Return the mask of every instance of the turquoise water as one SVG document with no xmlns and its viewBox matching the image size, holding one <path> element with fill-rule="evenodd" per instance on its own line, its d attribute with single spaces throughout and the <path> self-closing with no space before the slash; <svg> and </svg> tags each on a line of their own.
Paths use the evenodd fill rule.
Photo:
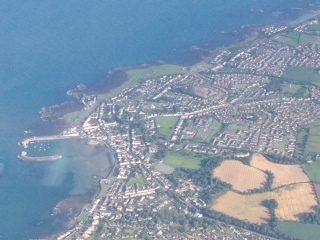
<svg viewBox="0 0 320 240">
<path fill-rule="evenodd" d="M 0 239 L 28 239 L 29 237 L 52 233 L 61 227 L 60 223 L 50 216 L 52 209 L 57 202 L 75 193 L 75 186 L 88 177 L 80 168 L 71 173 L 64 168 L 53 167 L 49 164 L 30 164 L 21 162 L 16 158 L 19 148 L 16 143 L 23 135 L 24 130 L 31 129 L 35 132 L 42 133 L 50 131 L 49 126 L 39 123 L 38 112 L 42 106 L 59 103 L 66 100 L 65 92 L 80 82 L 93 86 L 103 83 L 109 70 L 116 67 L 153 63 L 162 60 L 175 63 L 187 64 L 193 62 L 198 55 L 189 49 L 195 45 L 215 47 L 224 46 L 239 40 L 249 31 L 245 26 L 269 24 L 283 22 L 297 18 L 303 14 L 310 3 L 320 3 L 315 0 L 244 0 L 240 1 L 228 0 L 172 0 L 168 1 L 158 0 L 81 0 L 56 1 L 50 0 L 35 1 L 31 0 L 2 0 L 0 4 L 0 122 L 0 217 Z M 57 174 L 56 181 L 46 181 L 51 172 Z M 78 160 L 79 165 L 85 165 L 85 161 L 79 156 L 72 156 Z M 72 149 L 77 149 L 75 144 Z"/>
</svg>

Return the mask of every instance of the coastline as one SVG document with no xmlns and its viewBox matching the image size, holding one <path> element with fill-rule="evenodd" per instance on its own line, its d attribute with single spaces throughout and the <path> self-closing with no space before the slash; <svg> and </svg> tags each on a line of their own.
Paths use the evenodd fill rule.
<svg viewBox="0 0 320 240">
<path fill-rule="evenodd" d="M 62 120 L 68 127 L 80 124 L 97 106 L 101 101 L 106 99 L 111 98 L 118 94 L 122 91 L 128 88 L 132 88 L 137 86 L 145 79 L 142 77 L 139 79 L 132 79 L 128 76 L 130 71 L 143 71 L 149 68 L 165 66 L 175 66 L 182 69 L 191 69 L 197 65 L 201 65 L 207 61 L 211 56 L 216 54 L 220 51 L 243 47 L 266 36 L 261 36 L 260 29 L 265 26 L 251 26 L 244 36 L 239 40 L 226 46 L 214 47 L 210 47 L 206 48 L 201 46 L 192 46 L 194 47 L 206 49 L 210 53 L 208 57 L 207 54 L 203 54 L 197 58 L 197 61 L 191 65 L 179 65 L 167 63 L 162 61 L 157 63 L 149 64 L 145 63 L 137 66 L 131 66 L 114 68 L 108 72 L 107 82 L 116 82 L 116 84 L 110 88 L 110 85 L 107 89 L 94 92 L 97 97 L 97 103 L 87 109 L 82 109 L 65 113 L 59 120 Z M 307 10 L 307 12 L 297 19 L 285 21 L 279 25 L 284 25 L 289 27 L 287 28 L 293 28 L 298 25 L 302 23 L 310 20 L 320 15 L 320 9 L 318 10 Z"/>
<path fill-rule="evenodd" d="M 133 70 L 139 71 L 152 67 L 162 66 L 164 64 L 157 64 L 151 65 L 143 64 L 145 65 L 128 67 L 112 70 L 115 71 L 123 72 L 126 76 L 125 80 L 119 85 L 111 89 L 109 89 L 104 93 L 97 93 L 97 101 L 95 105 L 90 108 L 72 112 L 66 114 L 61 118 L 67 122 L 69 126 L 77 125 L 81 123 L 98 105 L 101 101 L 107 98 L 111 98 L 122 91 L 128 88 L 135 87 L 144 80 L 143 78 L 135 80 L 130 79 L 128 76 L 128 71 Z M 259 34 L 257 30 L 253 30 L 247 39 L 234 44 L 232 44 L 227 47 L 223 47 L 210 50 L 211 51 L 216 52 L 227 49 L 234 48 L 239 48 L 259 39 Z M 109 146 L 105 145 L 108 150 L 113 155 L 112 164 L 108 173 L 107 173 L 105 178 L 102 178 L 98 181 L 102 181 L 106 179 L 110 179 L 115 170 L 118 165 L 118 160 L 114 155 L 113 149 Z M 30 143 L 38 141 L 43 141 L 60 140 L 62 139 L 52 137 L 53 139 L 46 137 L 39 137 L 26 139 L 21 142 L 22 146 L 27 148 Z M 292 21 L 293 26 L 289 25 L 292 27 L 320 15 L 320 10 L 310 16 L 309 14 L 308 14 L 299 20 Z M 187 69 L 191 68 L 195 65 L 205 63 L 209 57 L 203 57 L 203 59 L 197 63 L 191 66 L 178 66 L 178 67 Z M 87 204 L 83 209 L 87 209 L 87 206 L 91 206 L 94 201 L 102 189 L 100 185 L 96 193 L 92 199 L 92 203 Z M 50 160 L 50 157 L 54 158 L 56 156 L 48 156 Z M 42 162 L 41 161 L 34 161 L 36 162 Z M 58 160 L 57 158 L 52 160 Z"/>
</svg>

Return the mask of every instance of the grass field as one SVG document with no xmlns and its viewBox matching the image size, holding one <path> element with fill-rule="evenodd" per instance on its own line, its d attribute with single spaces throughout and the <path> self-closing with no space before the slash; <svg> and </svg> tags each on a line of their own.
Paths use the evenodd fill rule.
<svg viewBox="0 0 320 240">
<path fill-rule="evenodd" d="M 83 210 L 79 215 L 77 218 L 77 221 L 82 222 L 86 222 L 88 220 L 89 216 L 88 212 L 85 210 Z"/>
<path fill-rule="evenodd" d="M 320 36 L 307 34 L 305 33 L 301 33 L 293 31 L 291 32 L 286 33 L 288 34 L 283 34 L 275 37 L 274 40 L 281 42 L 290 46 L 297 47 L 295 46 L 301 45 L 316 44 L 320 44 Z"/>
<path fill-rule="evenodd" d="M 196 135 L 196 138 L 200 139 L 208 143 L 210 143 L 215 136 L 221 131 L 223 124 L 218 121 L 214 119 L 213 119 L 211 124 L 207 127 L 199 128 Z"/>
<path fill-rule="evenodd" d="M 101 197 L 105 196 L 109 188 L 108 189 L 109 185 L 108 181 L 107 181 L 103 179 L 101 180 L 100 181 L 100 188 L 99 195 L 97 196 Z"/>
<path fill-rule="evenodd" d="M 314 212 L 313 207 L 317 205 L 317 201 L 311 183 L 298 183 L 282 187 L 270 192 L 251 194 L 241 194 L 230 191 L 218 198 L 214 203 L 212 207 L 214 210 L 241 220 L 247 221 L 251 223 L 260 224 L 266 223 L 269 218 L 269 214 L 268 209 L 261 205 L 262 201 L 273 199 L 278 203 L 275 213 L 277 218 L 282 221 L 299 221 L 297 215 L 308 212 Z"/>
<path fill-rule="evenodd" d="M 318 71 L 314 69 L 310 68 L 302 67 L 288 67 L 285 72 L 283 76 L 284 78 L 293 83 L 300 84 L 312 84 L 316 85 L 320 87 L 320 75 Z"/>
<path fill-rule="evenodd" d="M 313 182 L 320 182 L 320 161 L 316 161 L 316 162 L 304 164 L 303 167 L 305 171 Z"/>
<path fill-rule="evenodd" d="M 195 170 L 199 169 L 201 165 L 201 158 L 195 157 L 193 156 L 176 153 L 171 152 L 167 152 L 164 158 L 163 159 L 163 163 L 174 168 L 181 168 Z"/>
<path fill-rule="evenodd" d="M 277 226 L 277 229 L 281 232 L 285 234 L 290 237 L 293 237 L 294 239 L 307 240 L 319 240 L 320 232 L 320 226 L 318 225 L 308 224 L 289 222 L 279 222 Z"/>
<path fill-rule="evenodd" d="M 309 95 L 309 90 L 305 87 L 300 85 L 294 84 L 284 83 L 281 87 L 280 91 L 284 96 L 293 97 L 308 97 Z"/>
<path fill-rule="evenodd" d="M 246 192 L 253 189 L 257 189 L 261 188 L 266 181 L 267 175 L 263 172 L 255 168 L 246 165 L 239 161 L 233 160 L 224 160 L 220 166 L 214 169 L 213 176 L 218 179 L 231 185 L 233 189 L 242 192 Z"/>
<path fill-rule="evenodd" d="M 156 124 L 160 126 L 159 129 L 158 128 L 160 134 L 167 138 L 169 137 L 172 132 L 172 131 L 177 123 L 178 119 L 179 118 L 173 117 L 166 117 L 158 116 L 160 117 L 156 117 Z"/>
<path fill-rule="evenodd" d="M 320 24 L 316 23 L 318 24 L 312 24 L 307 27 L 308 30 L 310 31 L 314 31 L 318 32 L 319 31 L 320 33 Z"/>
<path fill-rule="evenodd" d="M 316 44 L 320 44 L 320 36 L 305 34 L 301 34 L 299 41 L 300 46 L 301 45 Z"/>
<path fill-rule="evenodd" d="M 138 175 L 135 176 L 130 178 L 128 182 L 127 183 L 128 186 L 133 186 L 135 184 L 138 186 L 142 187 L 145 186 L 145 180 L 142 176 Z"/>
<path fill-rule="evenodd" d="M 132 82 L 153 78 L 162 77 L 160 76 L 176 74 L 185 73 L 185 69 L 183 67 L 176 65 L 165 64 L 163 65 L 157 65 L 139 69 L 131 69 L 127 71 L 128 80 Z"/>
<path fill-rule="evenodd" d="M 249 129 L 245 126 L 238 125 L 234 124 L 229 124 L 227 127 L 227 132 L 230 134 L 236 134 L 238 131 L 243 130 L 247 130 Z"/>
<path fill-rule="evenodd" d="M 316 158 L 316 160 L 320 160 L 320 159 L 316 157 L 320 152 L 320 122 L 318 121 L 299 129 L 298 133 L 297 142 L 297 148 L 295 154 L 296 158 L 301 158 L 306 161 L 310 160 L 314 161 Z"/>
<path fill-rule="evenodd" d="M 253 154 L 250 164 L 252 166 L 263 171 L 268 171 L 272 173 L 274 177 L 272 185 L 273 189 L 274 188 L 289 184 L 296 183 L 308 182 L 310 181 L 308 177 L 304 172 L 302 168 L 298 165 L 289 165 L 277 164 L 270 161 L 260 154 Z"/>
<path fill-rule="evenodd" d="M 278 34 L 275 38 L 276 41 L 281 42 L 287 45 L 295 47 L 299 45 L 299 40 L 300 34 L 297 32 L 288 32 L 290 33 L 279 35 Z"/>
<path fill-rule="evenodd" d="M 318 121 L 308 126 L 309 130 L 309 133 L 307 138 L 306 151 L 305 149 L 306 154 L 311 153 L 313 153 L 320 154 L 320 122 Z"/>
<path fill-rule="evenodd" d="M 284 95 L 288 95 L 291 96 L 295 94 L 300 90 L 302 86 L 301 85 L 291 84 L 285 84 L 281 86 L 281 91 Z"/>
</svg>

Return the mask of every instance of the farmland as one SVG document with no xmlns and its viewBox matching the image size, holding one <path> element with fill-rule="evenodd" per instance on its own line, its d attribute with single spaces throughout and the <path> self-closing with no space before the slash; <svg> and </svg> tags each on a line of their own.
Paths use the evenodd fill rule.
<svg viewBox="0 0 320 240">
<path fill-rule="evenodd" d="M 279 222 L 277 228 L 278 230 L 283 233 L 290 237 L 292 237 L 303 240 L 318 240 L 320 235 L 320 226 L 318 225 L 289 222 Z"/>
<path fill-rule="evenodd" d="M 176 65 L 164 64 L 162 65 L 157 65 L 144 68 L 130 69 L 126 71 L 127 76 L 129 80 L 129 81 L 134 82 L 145 79 L 161 77 L 161 76 L 168 75 L 183 73 L 186 71 L 181 67 Z"/>
<path fill-rule="evenodd" d="M 267 175 L 263 172 L 252 167 L 248 166 L 244 164 L 239 161 L 233 160 L 226 160 L 217 168 L 215 169 L 213 174 L 215 178 L 216 178 L 231 185 L 233 189 L 242 192 L 246 192 L 253 189 L 257 189 L 262 187 L 266 180 Z"/>
<path fill-rule="evenodd" d="M 306 148 L 306 154 L 313 153 L 320 154 L 320 121 L 316 122 L 315 123 L 308 126 L 309 130 L 307 139 Z"/>
<path fill-rule="evenodd" d="M 253 154 L 249 167 L 239 161 L 231 160 L 224 160 L 221 165 L 214 170 L 214 177 L 231 185 L 233 189 L 242 192 L 248 191 L 250 189 L 261 187 L 266 180 L 266 176 L 265 172 L 269 172 L 273 174 L 273 179 L 271 189 L 264 192 L 244 194 L 236 192 L 231 190 L 218 198 L 213 204 L 212 209 L 238 219 L 256 224 L 264 224 L 270 219 L 269 210 L 261 203 L 266 200 L 275 200 L 278 206 L 276 207 L 275 212 L 277 219 L 284 221 L 298 221 L 298 215 L 300 214 L 314 211 L 313 207 L 317 206 L 317 199 L 315 195 L 313 187 L 308 177 L 299 165 L 286 165 L 273 163 L 260 154 Z"/>
<path fill-rule="evenodd" d="M 275 188 L 286 185 L 294 183 L 299 183 L 308 182 L 310 181 L 307 175 L 304 173 L 302 168 L 298 165 L 289 165 L 277 164 L 270 161 L 266 159 L 263 155 L 259 154 L 253 154 L 252 159 L 250 164 L 254 167 L 263 171 L 268 171 L 272 173 L 274 177 L 272 187 Z"/>
<path fill-rule="evenodd" d="M 310 68 L 302 67 L 289 67 L 284 74 L 283 78 L 284 77 L 287 80 L 293 83 L 300 84 L 313 84 L 317 86 L 320 86 L 320 75 L 318 71 L 314 69 Z"/>
<path fill-rule="evenodd" d="M 178 120 L 177 118 L 173 117 L 157 117 L 156 120 L 156 122 L 159 127 L 159 133 L 165 137 L 168 138 L 170 135 L 172 131 Z"/>
<path fill-rule="evenodd" d="M 213 211 L 214 210 L 238 219 L 241 220 L 251 222 L 249 223 L 262 224 L 267 223 L 267 220 L 269 220 L 269 213 L 267 208 L 261 205 L 261 202 L 265 199 L 262 194 L 248 195 L 243 195 L 236 193 L 232 191 L 229 191 L 216 200 L 212 207 Z"/>
<path fill-rule="evenodd" d="M 163 163 L 174 168 L 182 168 L 187 169 L 196 170 L 200 168 L 201 160 L 200 158 L 182 154 L 170 152 L 167 152 L 163 160 Z"/>
<path fill-rule="evenodd" d="M 269 213 L 267 208 L 261 205 L 262 201 L 274 199 L 278 204 L 278 205 L 275 211 L 276 216 L 279 220 L 298 221 L 297 215 L 308 212 L 313 212 L 313 207 L 317 205 L 317 202 L 310 183 L 298 183 L 282 187 L 273 191 L 268 192 L 245 195 L 229 191 L 216 200 L 212 207 L 213 210 L 217 211 L 241 220 L 247 221 L 251 223 L 260 224 L 266 223 L 269 218 Z"/>
<path fill-rule="evenodd" d="M 313 182 L 315 182 L 319 183 L 320 181 L 320 161 L 316 161 L 316 162 L 304 164 L 303 167 L 305 171 Z"/>
<path fill-rule="evenodd" d="M 295 47 L 299 45 L 318 44 L 320 44 L 320 37 L 315 35 L 310 35 L 305 33 L 293 32 L 289 32 L 287 33 L 282 35 L 276 36 L 275 40 L 279 42 L 281 42 L 291 46 Z"/>
</svg>

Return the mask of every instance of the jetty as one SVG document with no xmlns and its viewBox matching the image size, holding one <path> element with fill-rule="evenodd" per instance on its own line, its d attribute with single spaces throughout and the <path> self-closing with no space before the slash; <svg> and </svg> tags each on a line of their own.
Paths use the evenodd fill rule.
<svg viewBox="0 0 320 240">
<path fill-rule="evenodd" d="M 56 161 L 62 159 L 62 155 L 58 155 L 44 156 L 32 157 L 34 156 L 28 156 L 26 151 L 22 151 L 21 154 L 18 155 L 18 158 L 24 161 L 33 162 L 39 162 Z"/>
<path fill-rule="evenodd" d="M 79 134 L 77 133 L 74 133 L 70 134 L 62 134 L 58 135 L 44 136 L 34 136 L 27 138 L 23 139 L 20 143 L 21 146 L 26 149 L 27 147 L 28 149 L 29 144 L 31 144 L 35 142 L 48 141 L 62 140 L 67 139 L 74 139 L 79 137 Z"/>
</svg>

